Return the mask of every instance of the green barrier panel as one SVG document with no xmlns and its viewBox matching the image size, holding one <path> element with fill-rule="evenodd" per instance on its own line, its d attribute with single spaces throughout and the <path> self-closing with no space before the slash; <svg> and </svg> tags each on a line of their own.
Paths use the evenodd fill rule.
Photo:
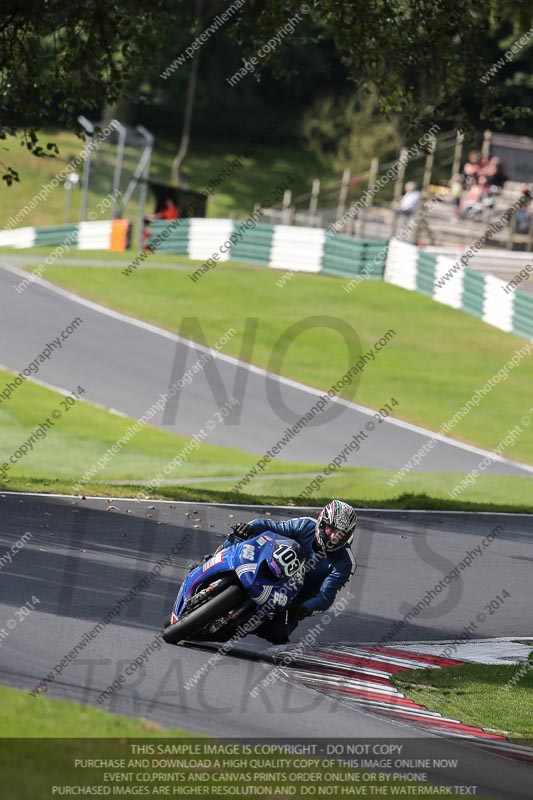
<svg viewBox="0 0 533 800">
<path fill-rule="evenodd" d="M 462 309 L 478 317 L 482 317 L 483 313 L 483 305 L 485 276 L 469 269 L 465 269 L 464 276 L 462 303 Z"/>
<path fill-rule="evenodd" d="M 367 241 L 341 234 L 326 237 L 322 262 L 322 272 L 325 274 L 351 278 L 361 274 L 369 278 L 381 279 L 383 276 L 387 252 L 387 241 L 381 240 Z"/>
<path fill-rule="evenodd" d="M 188 219 L 181 219 L 177 224 L 163 220 L 155 220 L 149 223 L 149 227 L 151 234 L 146 244 L 147 247 L 152 247 L 158 252 L 165 253 L 188 254 L 189 232 L 190 223 Z M 163 234 L 167 233 L 166 238 Z"/>
<path fill-rule="evenodd" d="M 528 339 L 533 340 L 533 295 L 519 289 L 515 294 L 513 313 L 513 332 Z"/>
<path fill-rule="evenodd" d="M 382 280 L 384 273 L 388 250 L 388 240 L 377 240 L 365 243 L 365 271 L 369 277 Z"/>
<path fill-rule="evenodd" d="M 274 225 L 268 224 L 260 224 L 252 228 L 244 230 L 242 239 L 232 245 L 229 256 L 230 260 L 253 264 L 269 266 L 273 238 L 274 234 Z"/>
<path fill-rule="evenodd" d="M 64 224 L 56 226 L 40 227 L 35 228 L 35 241 L 34 246 L 51 246 L 53 247 L 62 245 L 66 246 L 77 247 L 78 235 L 78 224 Z"/>
<path fill-rule="evenodd" d="M 434 285 L 437 260 L 435 255 L 430 254 L 423 252 L 419 252 L 417 260 L 416 287 L 419 292 L 433 297 Z"/>
</svg>

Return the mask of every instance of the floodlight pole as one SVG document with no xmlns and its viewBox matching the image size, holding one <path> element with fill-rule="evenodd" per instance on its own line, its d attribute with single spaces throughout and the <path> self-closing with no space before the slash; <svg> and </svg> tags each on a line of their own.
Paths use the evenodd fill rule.
<svg viewBox="0 0 533 800">
<path fill-rule="evenodd" d="M 78 174 L 74 172 L 67 174 L 64 183 L 64 188 L 66 193 L 65 198 L 65 215 L 64 222 L 68 223 L 70 219 L 71 204 L 72 198 L 72 193 L 75 187 L 77 186 L 80 179 Z"/>
<path fill-rule="evenodd" d="M 154 137 L 147 129 L 139 124 L 136 129 L 143 137 L 146 140 L 145 151 L 142 158 L 142 169 L 140 177 L 139 200 L 139 208 L 137 230 L 137 246 L 141 249 L 143 241 L 143 232 L 146 202 L 148 187 L 148 182 L 150 174 L 151 158 L 153 147 Z"/>
<path fill-rule="evenodd" d="M 80 222 L 85 221 L 87 211 L 89 182 L 90 176 L 92 149 L 93 150 L 92 146 L 89 146 L 84 163 L 82 178 L 82 190 L 80 204 L 80 214 L 79 218 Z M 85 116 L 79 116 L 78 121 L 80 124 L 89 135 L 89 144 L 92 144 L 95 127 Z"/>
<path fill-rule="evenodd" d="M 117 120 L 113 119 L 111 123 L 118 132 L 118 136 L 117 153 L 114 173 L 112 194 L 113 198 L 112 219 L 118 218 L 121 207 L 119 195 L 122 169 L 125 146 L 127 131 L 125 127 Z"/>
</svg>

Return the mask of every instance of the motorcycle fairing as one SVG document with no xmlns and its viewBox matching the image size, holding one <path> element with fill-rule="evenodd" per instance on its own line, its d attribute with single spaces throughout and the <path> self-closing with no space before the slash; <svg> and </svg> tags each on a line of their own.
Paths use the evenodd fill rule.
<svg viewBox="0 0 533 800">
<path fill-rule="evenodd" d="M 211 583 L 223 573 L 235 572 L 241 584 L 256 604 L 263 605 L 269 600 L 273 611 L 281 610 L 291 603 L 303 584 L 303 575 L 300 569 L 290 580 L 285 579 L 280 581 L 266 566 L 272 558 L 275 549 L 282 545 L 288 546 L 296 553 L 303 568 L 303 558 L 301 548 L 295 541 L 270 533 L 264 533 L 246 541 L 227 547 L 216 554 L 207 561 L 193 569 L 186 577 L 181 587 L 171 615 L 171 623 L 176 622 L 182 615 L 190 599 L 203 586 Z"/>
</svg>

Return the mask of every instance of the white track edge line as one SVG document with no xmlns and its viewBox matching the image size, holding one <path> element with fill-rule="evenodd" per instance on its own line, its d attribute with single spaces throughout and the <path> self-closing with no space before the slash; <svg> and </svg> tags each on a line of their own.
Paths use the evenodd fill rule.
<svg viewBox="0 0 533 800">
<path fill-rule="evenodd" d="M 225 507 L 235 509 L 241 508 L 245 509 L 258 507 L 293 511 L 310 509 L 318 511 L 322 506 L 301 506 L 260 503 L 241 503 L 243 504 L 188 500 L 141 499 L 134 497 L 118 497 L 111 495 L 102 496 L 82 495 L 86 500 L 109 500 L 133 502 L 147 502 L 164 504 L 210 506 Z M 428 514 L 478 516 L 482 515 L 489 516 L 503 516 L 531 518 L 532 514 L 516 512 L 441 510 L 401 509 L 374 508 L 370 507 L 356 509 L 362 514 L 373 512 L 388 514 Z M 70 498 L 80 500 L 82 496 L 77 495 L 48 492 L 28 492 L 4 490 L 0 490 L 0 494 L 42 497 Z"/>
</svg>

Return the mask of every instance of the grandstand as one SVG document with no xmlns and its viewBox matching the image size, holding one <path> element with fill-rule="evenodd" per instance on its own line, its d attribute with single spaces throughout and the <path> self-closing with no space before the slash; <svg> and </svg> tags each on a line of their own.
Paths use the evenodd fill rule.
<svg viewBox="0 0 533 800">
<path fill-rule="evenodd" d="M 495 196 L 493 205 L 471 219 L 457 219 L 453 212 L 452 197 L 449 181 L 459 171 L 464 159 L 464 137 L 457 132 L 436 133 L 427 150 L 417 147 L 400 151 L 397 160 L 381 165 L 375 157 L 366 172 L 353 176 L 347 167 L 340 181 L 322 186 L 318 178 L 313 180 L 310 191 L 293 198 L 290 189 L 285 192 L 282 202 L 264 211 L 264 219 L 276 224 L 328 227 L 334 226 L 335 230 L 362 239 L 390 239 L 395 236 L 410 242 L 442 248 L 458 249 L 478 240 L 493 220 L 500 218 L 516 201 L 520 194 L 520 183 L 533 176 L 533 138 L 496 135 L 487 130 L 484 135 L 482 154 L 500 156 L 510 178 Z M 510 223 L 491 237 L 490 248 L 533 251 L 533 225 L 527 233 L 517 231 L 515 220 L 511 219 Z M 405 183 L 410 180 L 416 181 L 422 191 L 423 202 L 417 216 L 406 225 L 393 209 L 402 194 Z"/>
</svg>

